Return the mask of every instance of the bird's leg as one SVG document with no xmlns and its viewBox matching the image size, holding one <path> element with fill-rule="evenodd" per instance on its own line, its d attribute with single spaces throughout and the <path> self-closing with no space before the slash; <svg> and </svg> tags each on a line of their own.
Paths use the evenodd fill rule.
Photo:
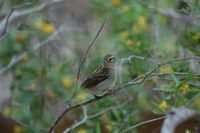
<svg viewBox="0 0 200 133">
<path fill-rule="evenodd" d="M 113 86 L 109 88 L 108 91 L 109 94 L 116 94 L 116 88 L 115 90 L 114 86 Z"/>
<path fill-rule="evenodd" d="M 101 98 L 102 97 L 95 94 L 92 95 L 97 99 L 95 100 L 99 101 Z"/>
</svg>

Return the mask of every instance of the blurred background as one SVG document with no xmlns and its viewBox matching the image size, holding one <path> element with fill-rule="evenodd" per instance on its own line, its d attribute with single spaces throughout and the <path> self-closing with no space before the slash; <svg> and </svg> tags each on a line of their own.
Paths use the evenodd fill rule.
<svg viewBox="0 0 200 133">
<path fill-rule="evenodd" d="M 86 59 L 81 67 L 79 83 L 80 85 L 85 78 L 101 65 L 103 57 L 107 54 L 114 54 L 117 59 L 117 78 L 115 86 L 119 86 L 148 72 L 157 67 L 158 63 L 179 58 L 196 57 L 200 56 L 200 0 L 176 0 L 172 1 L 160 0 L 48 0 L 0 0 L 0 93 L 0 132 L 5 133 L 41 133 L 46 132 L 66 106 L 65 102 L 70 99 L 74 91 L 77 87 L 76 78 L 80 61 L 88 47 L 94 39 L 105 18 L 105 24 L 94 44 L 89 51 Z M 199 60 L 183 60 L 173 62 L 158 68 L 156 72 L 164 75 L 159 76 L 152 76 L 140 84 L 128 87 L 113 96 L 109 96 L 104 98 L 98 102 L 90 104 L 84 108 L 78 108 L 66 114 L 64 118 L 59 122 L 55 129 L 55 133 L 60 133 L 64 131 L 75 123 L 81 121 L 85 110 L 87 111 L 88 119 L 76 127 L 69 130 L 73 133 L 117 133 L 142 121 L 165 115 L 168 110 L 174 107 L 178 107 L 187 105 L 192 109 L 200 111 L 200 69 Z M 160 132 L 162 120 L 146 124 L 140 127 L 129 130 L 130 133 L 141 133 Z M 72 105 L 91 99 L 93 96 L 82 88 L 80 88 L 77 95 L 70 101 Z M 181 133 L 185 132 L 190 133 L 194 132 L 196 121 L 190 120 L 177 129 L 177 132 Z"/>
</svg>

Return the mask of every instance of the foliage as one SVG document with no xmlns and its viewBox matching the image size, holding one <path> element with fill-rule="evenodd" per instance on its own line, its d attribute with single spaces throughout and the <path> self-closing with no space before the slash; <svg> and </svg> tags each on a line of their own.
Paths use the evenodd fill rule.
<svg viewBox="0 0 200 133">
<path fill-rule="evenodd" d="M 60 101 L 65 101 L 69 99 L 77 86 L 75 80 L 77 72 L 75 68 L 83 54 L 83 49 L 77 52 L 76 56 L 72 59 L 66 57 L 56 60 L 47 54 L 46 46 L 41 47 L 39 51 L 34 51 L 30 48 L 35 45 L 34 43 L 43 41 L 53 34 L 57 29 L 56 25 L 41 14 L 36 14 L 24 22 L 16 25 L 9 29 L 7 37 L 1 42 L 0 49 L 0 67 L 6 67 L 15 55 L 19 55 L 25 51 L 29 51 L 28 55 L 24 56 L 20 62 L 10 69 L 8 73 L 12 73 L 13 79 L 11 88 L 12 94 L 12 102 L 11 106 L 4 109 L 4 116 L 10 116 L 20 122 L 22 129 L 15 127 L 17 132 L 43 132 L 50 127 L 56 117 L 53 111 L 52 106 Z M 103 56 L 107 53 L 113 53 L 118 56 L 119 67 L 123 67 L 122 71 L 118 76 L 116 86 L 142 75 L 156 67 L 156 63 L 175 58 L 179 58 L 183 50 L 188 52 L 192 55 L 199 56 L 200 38 L 200 27 L 199 23 L 190 27 L 182 33 L 176 33 L 170 22 L 173 18 L 167 17 L 159 13 L 155 13 L 137 1 L 129 0 L 114 0 L 110 1 L 104 0 L 90 0 L 88 3 L 89 8 L 97 17 L 99 24 L 108 8 L 112 8 L 109 17 L 108 29 L 106 35 L 102 35 L 91 50 L 84 66 L 81 70 L 81 79 L 92 72 L 99 66 Z M 143 113 L 153 113 L 159 115 L 164 115 L 168 109 L 175 107 L 184 106 L 191 99 L 200 92 L 200 87 L 192 84 L 191 81 L 198 81 L 199 76 L 194 77 L 196 70 L 192 68 L 190 62 L 186 61 L 182 61 L 173 63 L 163 66 L 155 71 L 159 73 L 170 73 L 165 77 L 152 77 L 145 82 L 141 84 L 129 87 L 114 96 L 110 96 L 100 101 L 96 104 L 92 104 L 88 106 L 88 114 L 95 114 L 111 106 L 120 104 L 132 97 L 135 99 L 117 109 L 114 108 L 97 117 L 88 120 L 83 124 L 75 129 L 73 132 L 84 133 L 119 132 L 124 129 L 145 119 Z M 147 3 L 164 9 L 168 8 L 182 11 L 189 14 L 200 14 L 200 9 L 196 5 L 194 0 L 193 2 L 187 1 L 187 9 L 177 8 L 178 2 L 172 1 L 161 1 L 158 3 L 148 0 Z M 85 90 L 81 89 L 76 97 L 72 100 L 72 104 L 81 102 L 93 96 Z M 88 34 L 80 32 L 75 35 L 77 45 L 72 47 L 76 47 L 92 38 L 92 34 Z M 141 60 L 137 59 L 121 62 L 120 58 L 130 56 L 135 55 L 145 57 L 149 57 L 148 60 Z M 200 111 L 199 97 L 190 106 L 196 110 Z M 19 5 L 26 0 L 14 0 L 13 4 Z M 184 76 L 180 76 L 176 74 L 178 72 L 190 73 Z M 81 115 L 81 108 L 79 112 L 75 112 L 78 116 Z M 55 44 L 58 48 L 62 49 L 59 44 Z M 84 51 L 88 44 L 83 45 Z M 138 132 L 135 128 L 133 132 Z"/>
</svg>

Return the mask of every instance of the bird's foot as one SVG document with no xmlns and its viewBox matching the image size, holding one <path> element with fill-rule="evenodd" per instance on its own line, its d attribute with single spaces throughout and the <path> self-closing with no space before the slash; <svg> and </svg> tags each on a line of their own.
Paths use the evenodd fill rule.
<svg viewBox="0 0 200 133">
<path fill-rule="evenodd" d="M 93 95 L 98 102 L 101 98 L 102 97 L 94 94 Z"/>
<path fill-rule="evenodd" d="M 109 95 L 116 94 L 116 89 L 113 87 L 112 87 L 108 89 L 108 93 L 111 94 Z"/>
</svg>

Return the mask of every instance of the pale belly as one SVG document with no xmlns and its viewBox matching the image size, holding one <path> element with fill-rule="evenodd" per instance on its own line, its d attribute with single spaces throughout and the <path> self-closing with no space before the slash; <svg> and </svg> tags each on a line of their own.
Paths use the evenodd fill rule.
<svg viewBox="0 0 200 133">
<path fill-rule="evenodd" d="M 115 74 L 112 74 L 112 77 L 110 77 L 104 81 L 100 83 L 94 87 L 93 87 L 89 89 L 93 94 L 97 95 L 101 95 L 108 91 L 110 88 L 111 90 L 113 86 L 114 87 L 115 78 Z"/>
</svg>

